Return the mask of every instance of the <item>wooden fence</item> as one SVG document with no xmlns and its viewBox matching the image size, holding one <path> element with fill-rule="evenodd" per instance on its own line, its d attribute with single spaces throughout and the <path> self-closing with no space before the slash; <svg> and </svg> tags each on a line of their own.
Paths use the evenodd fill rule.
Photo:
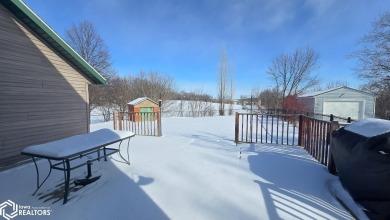
<svg viewBox="0 0 390 220">
<path fill-rule="evenodd" d="M 327 166 L 330 173 L 335 174 L 336 170 L 331 152 L 331 133 L 339 127 L 338 122 L 332 121 L 324 121 L 307 116 L 294 114 L 272 114 L 236 113 L 235 120 L 235 143 L 263 143 L 287 145 L 296 145 L 304 147 L 311 155 L 324 165 Z"/>
<path fill-rule="evenodd" d="M 121 130 L 134 132 L 136 135 L 151 136 L 162 136 L 161 120 L 161 116 L 160 112 L 114 112 L 113 116 L 114 130 Z"/>
</svg>

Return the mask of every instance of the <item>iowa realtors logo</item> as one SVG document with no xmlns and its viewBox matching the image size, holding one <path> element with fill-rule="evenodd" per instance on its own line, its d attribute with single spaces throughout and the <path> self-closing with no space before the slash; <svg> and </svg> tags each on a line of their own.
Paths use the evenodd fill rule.
<svg viewBox="0 0 390 220">
<path fill-rule="evenodd" d="M 8 200 L 0 204 L 0 216 L 7 220 L 9 220 L 19 215 L 22 216 L 48 216 L 51 214 L 52 210 L 47 207 L 37 207 L 25 206 L 19 205 L 10 200 Z"/>
</svg>

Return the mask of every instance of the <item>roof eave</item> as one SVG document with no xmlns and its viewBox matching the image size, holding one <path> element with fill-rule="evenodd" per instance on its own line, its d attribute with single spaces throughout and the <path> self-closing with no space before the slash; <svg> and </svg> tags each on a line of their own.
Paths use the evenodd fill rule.
<svg viewBox="0 0 390 220">
<path fill-rule="evenodd" d="M 315 95 L 311 95 L 310 92 L 308 95 L 298 96 L 301 98 L 314 98 L 318 96 L 320 96 L 327 93 L 338 90 L 343 88 L 353 90 L 357 92 L 361 93 L 375 97 L 375 95 L 368 92 L 367 92 L 360 90 L 352 88 L 346 86 L 342 86 L 340 87 L 339 87 L 331 89 L 320 91 L 316 94 Z"/>
<path fill-rule="evenodd" d="M 157 105 L 160 105 L 153 100 L 149 98 L 145 97 L 137 98 L 140 99 L 136 102 L 133 102 L 137 100 L 138 99 L 136 99 L 126 104 L 130 105 L 134 105 L 133 106 L 137 105 L 142 102 L 147 100 Z"/>
</svg>

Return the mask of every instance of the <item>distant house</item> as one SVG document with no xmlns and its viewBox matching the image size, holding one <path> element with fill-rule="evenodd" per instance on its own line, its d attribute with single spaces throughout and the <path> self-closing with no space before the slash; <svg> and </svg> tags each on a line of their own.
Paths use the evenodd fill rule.
<svg viewBox="0 0 390 220">
<path fill-rule="evenodd" d="M 46 24 L 20 0 L 1 0 L 0 5 L 0 125 L 0 167 L 12 164 L 25 158 L 20 155 L 20 151 L 27 146 L 51 141 L 73 135 L 89 132 L 89 110 L 88 83 L 105 84 L 105 79 L 70 47 Z"/>
<path fill-rule="evenodd" d="M 328 115 L 332 114 L 336 116 L 345 117 L 345 118 L 350 117 L 356 120 L 367 118 L 371 118 L 375 117 L 375 96 L 369 93 L 344 86 L 340 87 L 306 94 L 298 97 L 298 102 L 303 105 L 305 105 L 305 109 L 310 112 L 314 112 L 315 114 L 319 114 Z"/>
<path fill-rule="evenodd" d="M 157 114 L 153 114 L 159 112 L 160 107 L 158 103 L 146 97 L 142 97 L 134 100 L 128 103 L 129 112 L 144 113 L 146 114 L 135 114 L 133 119 L 132 117 L 131 119 L 132 121 L 157 120 Z M 147 113 L 151 113 L 152 114 L 147 114 Z"/>
</svg>

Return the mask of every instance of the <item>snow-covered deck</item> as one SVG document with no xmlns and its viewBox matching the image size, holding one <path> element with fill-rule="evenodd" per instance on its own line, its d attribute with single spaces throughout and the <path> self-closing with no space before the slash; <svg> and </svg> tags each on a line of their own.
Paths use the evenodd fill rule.
<svg viewBox="0 0 390 220">
<path fill-rule="evenodd" d="M 336 192 L 343 192 L 337 177 L 333 176 L 304 150 L 299 147 L 275 145 L 247 144 L 234 145 L 234 117 L 212 117 L 208 118 L 163 118 L 163 137 L 147 137 L 137 136 L 131 139 L 130 148 L 131 166 L 111 160 L 107 162 L 97 162 L 93 164 L 94 175 L 102 175 L 101 179 L 83 188 L 73 188 L 69 196 L 70 200 L 63 206 L 57 191 L 62 187 L 58 185 L 63 177 L 60 172 L 54 173 L 43 187 L 41 195 L 31 196 L 35 188 L 35 175 L 33 163 L 0 172 L 0 203 L 9 199 L 18 204 L 39 207 L 49 207 L 52 211 L 50 216 L 30 216 L 30 219 L 235 219 L 354 219 L 331 194 Z M 112 123 L 92 124 L 92 130 L 108 127 L 112 127 Z M 48 166 L 44 160 L 38 164 L 43 167 Z M 77 175 L 82 176 L 85 171 L 80 169 Z"/>
</svg>

